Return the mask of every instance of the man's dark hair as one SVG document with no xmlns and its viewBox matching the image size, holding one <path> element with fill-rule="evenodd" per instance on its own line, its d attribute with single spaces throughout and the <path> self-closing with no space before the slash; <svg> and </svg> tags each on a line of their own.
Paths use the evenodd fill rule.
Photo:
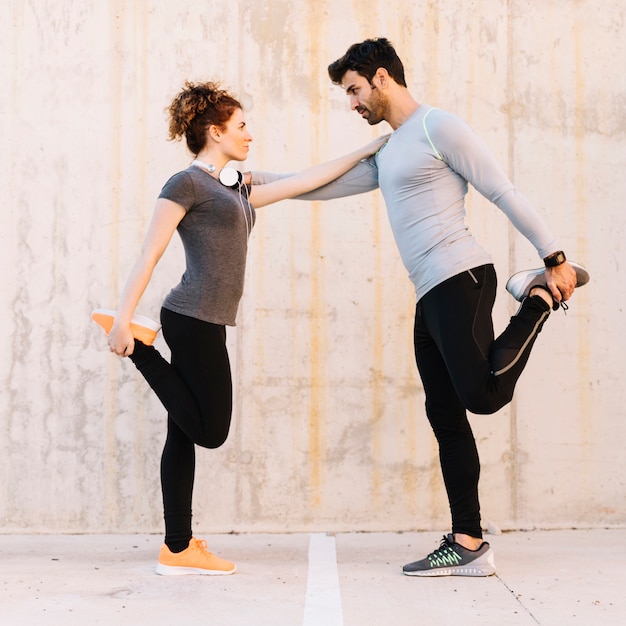
<svg viewBox="0 0 626 626">
<path fill-rule="evenodd" d="M 329 65 L 328 70 L 331 81 L 335 84 L 340 85 L 346 72 L 352 70 L 363 76 L 371 83 L 376 71 L 380 68 L 386 69 L 391 78 L 400 85 L 406 87 L 403 65 L 391 43 L 385 38 L 366 39 L 360 43 L 353 44 L 342 57 Z"/>
</svg>

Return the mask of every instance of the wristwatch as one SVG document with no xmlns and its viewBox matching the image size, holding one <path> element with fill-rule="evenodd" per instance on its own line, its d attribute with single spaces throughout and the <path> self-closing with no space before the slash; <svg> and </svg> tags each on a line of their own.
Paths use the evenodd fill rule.
<svg viewBox="0 0 626 626">
<path fill-rule="evenodd" d="M 562 264 L 566 261 L 566 257 L 564 251 L 558 251 L 554 253 L 543 259 L 545 267 L 555 267 Z"/>
</svg>

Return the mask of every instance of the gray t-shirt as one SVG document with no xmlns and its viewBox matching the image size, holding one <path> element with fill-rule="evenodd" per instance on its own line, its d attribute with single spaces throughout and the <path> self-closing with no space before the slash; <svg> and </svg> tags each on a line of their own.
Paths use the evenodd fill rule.
<svg viewBox="0 0 626 626">
<path fill-rule="evenodd" d="M 422 104 L 409 119 L 394 131 L 386 145 L 374 156 L 362 161 L 346 174 L 329 184 L 299 197 L 305 200 L 326 200 L 365 192 L 380 187 L 384 198 L 391 227 L 403 262 L 414 285 L 418 302 L 430 289 L 451 277 L 474 267 L 491 262 L 490 256 L 473 237 L 466 224 L 465 198 L 469 183 L 504 212 L 517 229 L 533 243 L 541 259 L 558 250 L 557 243 L 543 220 L 529 201 L 514 186 L 484 143 L 463 119 L 442 110 Z M 273 180 L 275 176 L 262 172 L 253 172 L 256 184 Z"/>
<path fill-rule="evenodd" d="M 243 292 L 248 237 L 255 221 L 255 211 L 247 200 L 247 188 L 242 187 L 241 192 L 227 188 L 203 170 L 194 165 L 170 177 L 159 196 L 179 204 L 187 211 L 177 228 L 185 250 L 186 268 L 179 284 L 173 288 L 164 300 L 163 306 L 169 310 L 215 324 L 234 326 L 239 302 Z"/>
</svg>

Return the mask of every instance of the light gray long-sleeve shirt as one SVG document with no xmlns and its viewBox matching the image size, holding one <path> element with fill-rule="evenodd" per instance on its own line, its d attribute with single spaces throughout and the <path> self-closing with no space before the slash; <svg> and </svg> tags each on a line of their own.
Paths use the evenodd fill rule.
<svg viewBox="0 0 626 626">
<path fill-rule="evenodd" d="M 455 115 L 423 104 L 409 119 L 394 131 L 386 145 L 374 156 L 361 162 L 346 174 L 324 187 L 298 197 L 307 200 L 324 200 L 362 193 L 380 187 L 386 204 L 389 220 L 402 260 L 415 287 L 417 302 L 436 285 L 462 272 L 491 261 L 489 254 L 478 244 L 466 225 L 465 198 L 469 183 L 486 198 L 498 206 L 515 226 L 535 247 L 541 259 L 558 250 L 557 243 L 544 221 L 526 197 L 516 189 L 485 144 L 465 122 Z M 253 183 L 269 182 L 275 176 L 264 172 L 253 172 Z"/>
</svg>

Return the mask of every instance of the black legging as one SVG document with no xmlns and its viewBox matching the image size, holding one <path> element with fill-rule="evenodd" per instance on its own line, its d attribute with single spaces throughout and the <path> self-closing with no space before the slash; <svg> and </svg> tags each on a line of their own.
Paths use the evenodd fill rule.
<svg viewBox="0 0 626 626">
<path fill-rule="evenodd" d="M 232 386 L 230 365 L 226 345 L 225 327 L 182 315 L 163 308 L 161 314 L 163 334 L 171 352 L 171 364 L 166 361 L 155 348 L 136 341 L 134 354 L 130 357 L 168 411 L 168 430 L 161 461 L 161 477 L 165 524 L 165 542 L 174 552 L 186 548 L 191 537 L 191 509 L 195 467 L 195 444 L 208 448 L 217 448 L 225 442 L 229 431 L 232 411 Z"/>
<path fill-rule="evenodd" d="M 516 383 L 526 364 L 535 340 L 550 312 L 550 307 L 540 296 L 526 298 L 502 334 L 494 341 L 492 314 L 497 282 L 494 267 L 490 264 L 457 275 L 432 289 L 417 303 L 414 336 L 416 361 L 426 394 L 426 412 L 439 446 L 440 462 L 451 511 L 453 532 L 482 538 L 478 492 L 480 467 L 478 453 L 466 411 L 481 414 L 494 413 L 511 401 Z"/>
</svg>

